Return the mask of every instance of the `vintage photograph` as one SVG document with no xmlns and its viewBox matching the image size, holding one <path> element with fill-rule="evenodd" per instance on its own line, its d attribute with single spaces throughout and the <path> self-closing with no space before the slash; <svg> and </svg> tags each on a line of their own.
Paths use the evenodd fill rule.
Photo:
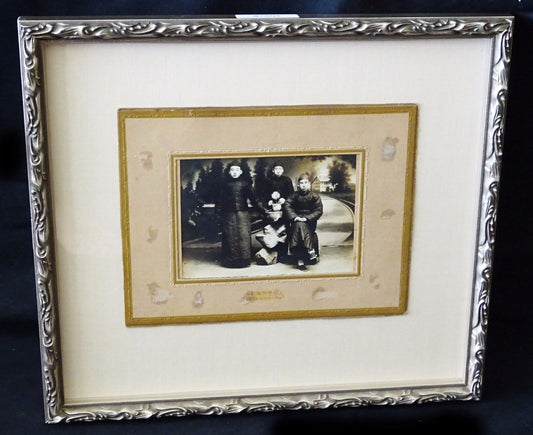
<svg viewBox="0 0 533 435">
<path fill-rule="evenodd" d="M 178 279 L 190 279 L 236 277 L 271 277 L 346 274 L 356 274 L 359 243 L 361 168 L 363 151 L 343 154 L 322 153 L 261 156 L 217 156 L 207 159 L 184 158 L 176 156 L 174 160 L 177 192 L 176 196 L 180 222 L 175 240 Z"/>
<path fill-rule="evenodd" d="M 407 302 L 417 106 L 412 104 L 380 105 L 173 108 L 169 109 L 122 109 L 118 112 L 120 148 L 122 231 L 126 323 L 135 325 L 403 313 Z"/>
</svg>

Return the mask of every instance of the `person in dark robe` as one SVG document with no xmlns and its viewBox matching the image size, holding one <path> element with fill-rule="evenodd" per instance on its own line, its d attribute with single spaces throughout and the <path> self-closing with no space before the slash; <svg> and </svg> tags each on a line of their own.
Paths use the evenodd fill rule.
<svg viewBox="0 0 533 435">
<path fill-rule="evenodd" d="M 288 177 L 284 175 L 284 167 L 280 162 L 276 162 L 272 165 L 272 169 L 266 179 L 263 191 L 263 200 L 266 204 L 272 199 L 272 195 L 275 191 L 279 193 L 279 198 L 283 198 L 283 203 L 294 191 L 292 180 Z"/>
<path fill-rule="evenodd" d="M 261 201 L 263 208 L 267 211 L 266 214 L 268 226 L 271 226 L 277 234 L 283 234 L 287 225 L 287 220 L 283 208 L 281 215 L 272 209 L 279 205 L 281 208 L 290 195 L 294 193 L 293 181 L 288 177 L 284 175 L 284 168 L 281 162 L 277 161 L 271 166 L 271 170 L 267 177 L 263 188 Z M 287 256 L 288 250 L 288 246 L 285 238 L 279 240 L 275 247 L 267 248 L 277 261 L 284 262 Z M 270 209 L 275 212 L 269 213 Z"/>
<path fill-rule="evenodd" d="M 275 264 L 279 261 L 283 261 L 287 251 L 287 245 L 286 241 L 287 237 L 286 226 L 282 219 L 283 215 L 282 207 L 286 199 L 280 197 L 279 192 L 276 191 L 272 193 L 272 199 L 267 202 L 268 206 L 265 210 L 267 224 L 263 228 L 255 237 L 262 247 L 255 255 L 258 264 L 267 265 Z"/>
<path fill-rule="evenodd" d="M 250 183 L 242 178 L 243 172 L 238 161 L 235 161 L 230 163 L 227 177 L 221 185 L 219 200 L 219 208 L 222 233 L 222 265 L 226 267 L 235 268 L 241 268 L 250 266 L 251 254 L 251 226 L 249 208 L 249 202 L 252 206 L 259 207 L 255 193 Z"/>
<path fill-rule="evenodd" d="M 311 192 L 311 181 L 309 173 L 303 173 L 298 177 L 297 190 L 289 197 L 285 203 L 285 212 L 290 225 L 288 243 L 289 251 L 295 256 L 297 267 L 305 271 L 306 267 L 305 264 L 316 264 L 319 260 L 318 238 L 316 232 L 317 221 L 323 215 L 323 205 L 320 196 L 315 192 Z"/>
</svg>

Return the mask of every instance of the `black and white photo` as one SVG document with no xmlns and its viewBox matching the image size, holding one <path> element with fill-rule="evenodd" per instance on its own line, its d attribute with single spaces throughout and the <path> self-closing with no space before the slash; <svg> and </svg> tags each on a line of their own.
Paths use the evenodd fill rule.
<svg viewBox="0 0 533 435">
<path fill-rule="evenodd" d="M 311 155 L 242 156 L 230 158 L 223 156 L 206 159 L 182 158 L 176 165 L 179 169 L 179 200 L 180 232 L 178 236 L 181 278 L 213 278 L 243 276 L 253 277 L 282 276 L 301 276 L 302 271 L 308 274 L 356 273 L 356 264 L 357 216 L 359 212 L 357 189 L 361 179 L 357 165 L 362 153 L 353 152 L 344 154 L 315 153 Z"/>
</svg>

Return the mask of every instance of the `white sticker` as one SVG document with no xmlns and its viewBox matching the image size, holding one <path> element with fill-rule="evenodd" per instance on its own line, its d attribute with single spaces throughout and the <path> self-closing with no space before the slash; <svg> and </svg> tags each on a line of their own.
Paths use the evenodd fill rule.
<svg viewBox="0 0 533 435">
<path fill-rule="evenodd" d="M 261 19 L 266 18 L 264 19 L 273 18 L 300 18 L 298 14 L 256 14 L 258 15 L 250 14 L 238 14 L 240 15 L 235 15 L 235 18 L 240 19 Z"/>
</svg>

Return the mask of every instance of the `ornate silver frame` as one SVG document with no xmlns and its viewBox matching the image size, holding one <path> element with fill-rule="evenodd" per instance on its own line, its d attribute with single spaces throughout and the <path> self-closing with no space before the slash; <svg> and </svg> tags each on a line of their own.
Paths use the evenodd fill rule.
<svg viewBox="0 0 533 435">
<path fill-rule="evenodd" d="M 335 17 L 322 18 L 230 19 L 203 18 L 185 19 L 34 19 L 20 18 L 18 24 L 25 128 L 39 326 L 45 413 L 45 420 L 49 423 L 109 419 L 118 420 L 168 416 L 203 415 L 246 412 L 319 408 L 406 404 L 455 400 L 476 400 L 480 398 L 483 374 L 497 207 L 513 21 L 513 17 L 425 17 L 369 18 Z M 330 393 L 320 392 L 243 397 L 222 397 L 197 400 L 156 401 L 147 403 L 124 403 L 66 406 L 63 399 L 57 297 L 54 274 L 54 252 L 45 120 L 44 115 L 41 43 L 50 40 L 123 40 L 132 38 L 207 39 L 333 38 L 420 38 L 424 37 L 453 38 L 489 38 L 492 42 L 492 69 L 486 128 L 484 163 L 479 200 L 477 246 L 472 296 L 469 345 L 465 384 L 455 385 L 350 391 Z"/>
</svg>

